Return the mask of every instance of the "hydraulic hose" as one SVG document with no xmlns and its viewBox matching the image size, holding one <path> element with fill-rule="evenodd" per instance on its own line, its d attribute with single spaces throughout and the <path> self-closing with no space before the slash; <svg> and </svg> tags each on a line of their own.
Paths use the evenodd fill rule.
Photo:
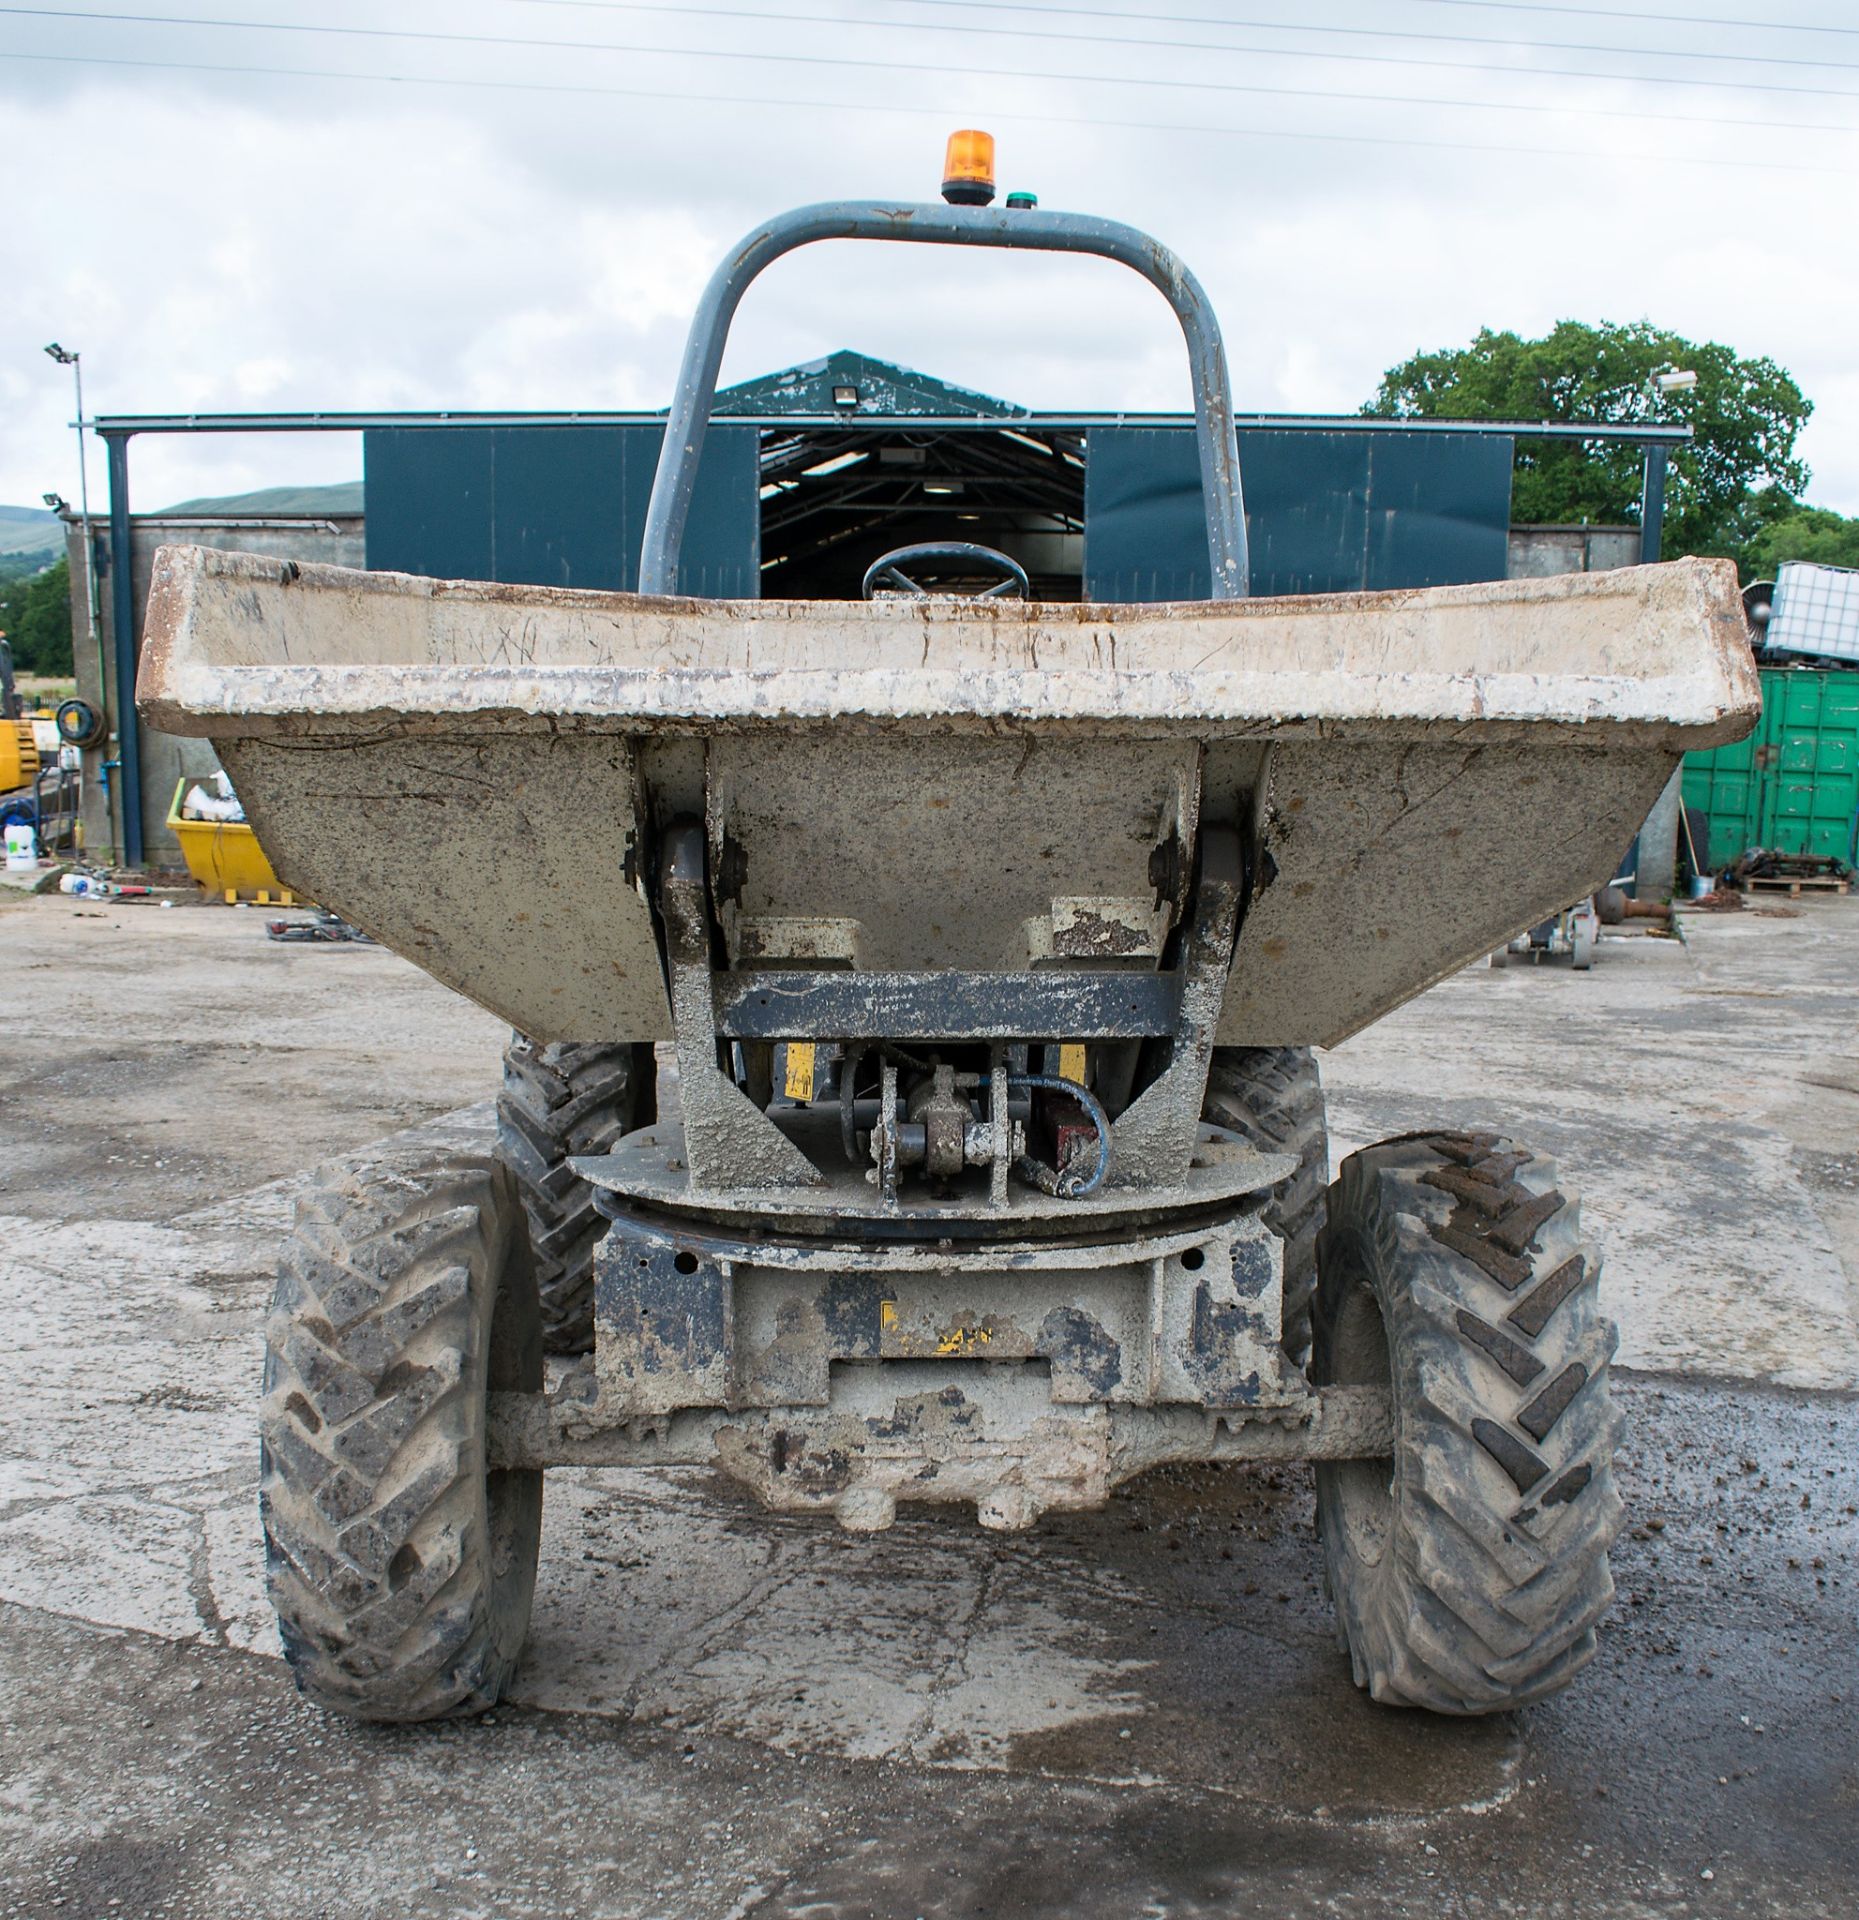
<svg viewBox="0 0 1859 1920">
<path fill-rule="evenodd" d="M 1096 1132 L 1097 1156 L 1095 1169 L 1086 1177 L 1068 1169 L 1055 1170 L 1027 1155 L 1016 1162 L 1016 1172 L 1044 1192 L 1067 1199 L 1082 1198 L 1096 1191 L 1107 1177 L 1111 1156 L 1111 1123 L 1105 1108 L 1091 1092 L 1080 1083 L 1057 1075 L 1029 1074 L 1009 1077 L 1009 1088 L 1039 1088 L 1066 1094 L 1086 1110 Z"/>
</svg>

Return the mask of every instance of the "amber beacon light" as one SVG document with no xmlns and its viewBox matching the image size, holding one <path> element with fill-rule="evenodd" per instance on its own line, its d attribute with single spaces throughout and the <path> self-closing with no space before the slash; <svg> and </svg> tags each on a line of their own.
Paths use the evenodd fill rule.
<svg viewBox="0 0 1859 1920">
<path fill-rule="evenodd" d="M 994 164 L 995 141 L 990 133 L 973 129 L 962 129 L 951 134 L 947 142 L 942 195 L 950 204 L 986 206 L 995 196 Z"/>
</svg>

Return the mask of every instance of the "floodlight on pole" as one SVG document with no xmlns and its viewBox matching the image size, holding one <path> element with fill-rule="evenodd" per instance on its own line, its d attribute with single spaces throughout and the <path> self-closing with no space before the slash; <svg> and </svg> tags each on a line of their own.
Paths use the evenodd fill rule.
<svg viewBox="0 0 1859 1920">
<path fill-rule="evenodd" d="M 75 430 L 78 438 L 80 491 L 80 516 L 84 565 L 86 616 L 97 654 L 97 706 L 106 712 L 115 705 L 107 699 L 108 681 L 104 656 L 93 541 L 88 501 L 87 454 L 80 351 L 66 349 L 56 340 L 44 347 L 44 352 L 59 364 L 72 367 L 76 406 Z M 114 821 L 110 822 L 112 861 L 117 853 Z M 119 564 L 128 565 L 130 555 L 112 556 Z M 56 495 L 45 495 L 47 506 L 53 505 Z M 54 510 L 63 510 L 65 503 L 59 499 Z"/>
<path fill-rule="evenodd" d="M 55 512 L 63 512 L 68 510 L 68 504 L 62 496 L 55 492 L 49 491 L 42 495 L 43 504 L 49 509 Z"/>
</svg>

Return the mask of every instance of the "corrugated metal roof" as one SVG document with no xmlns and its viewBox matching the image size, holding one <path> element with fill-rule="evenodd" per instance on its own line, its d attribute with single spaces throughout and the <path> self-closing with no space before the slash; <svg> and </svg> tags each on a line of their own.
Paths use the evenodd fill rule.
<svg viewBox="0 0 1859 1920">
<path fill-rule="evenodd" d="M 889 418 L 952 418 L 1027 419 L 1028 409 L 853 350 L 841 349 L 823 358 L 783 369 L 719 391 L 713 411 L 718 415 L 837 415 L 850 419 L 871 415 Z M 835 389 L 856 389 L 857 404 L 843 407 L 835 401 Z"/>
</svg>

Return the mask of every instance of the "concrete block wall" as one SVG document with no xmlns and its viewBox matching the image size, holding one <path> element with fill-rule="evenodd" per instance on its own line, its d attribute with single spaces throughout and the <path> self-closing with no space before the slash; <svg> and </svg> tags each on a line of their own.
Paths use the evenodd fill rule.
<svg viewBox="0 0 1859 1920">
<path fill-rule="evenodd" d="M 1534 578 L 1565 573 L 1605 570 L 1639 564 L 1641 535 L 1637 526 L 1543 525 L 1513 525 L 1509 531 L 1507 572 L 1510 578 Z"/>
</svg>

